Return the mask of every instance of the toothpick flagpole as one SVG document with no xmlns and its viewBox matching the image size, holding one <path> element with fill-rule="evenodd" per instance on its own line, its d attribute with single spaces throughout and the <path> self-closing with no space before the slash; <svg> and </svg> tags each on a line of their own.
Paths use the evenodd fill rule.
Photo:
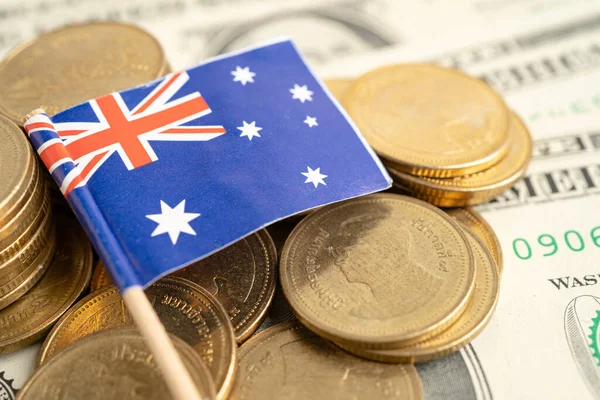
<svg viewBox="0 0 600 400">
<path fill-rule="evenodd" d="M 174 400 L 203 400 L 200 395 L 188 371 L 185 367 L 169 336 L 154 310 L 141 286 L 131 286 L 122 291 L 121 295 L 128 310 L 154 356 Z M 24 123 L 39 114 L 45 114 L 45 110 L 37 109 L 29 113 L 24 119 Z M 52 125 L 49 119 L 46 124 Z M 53 126 L 52 130 L 56 133 Z"/>
<path fill-rule="evenodd" d="M 138 328 L 144 337 L 162 372 L 165 380 L 173 396 L 177 400 L 202 400 L 194 384 L 189 373 L 183 364 L 175 348 L 166 331 L 141 287 L 137 286 L 132 286 L 123 291 L 122 296 L 127 308 L 134 320 Z"/>
</svg>

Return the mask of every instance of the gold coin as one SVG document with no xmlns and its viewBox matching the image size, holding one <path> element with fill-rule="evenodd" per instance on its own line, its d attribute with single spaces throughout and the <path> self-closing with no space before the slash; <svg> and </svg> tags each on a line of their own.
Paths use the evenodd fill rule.
<svg viewBox="0 0 600 400">
<path fill-rule="evenodd" d="M 362 347 L 381 348 L 399 347 L 432 337 L 455 321 L 464 310 L 473 291 L 475 273 L 472 254 L 467 239 L 458 224 L 440 210 L 428 204 L 409 197 L 392 194 L 377 194 L 329 206 L 306 217 L 291 234 L 283 250 L 280 271 L 282 287 L 287 299 L 300 320 L 312 330 L 328 339 Z"/>
<path fill-rule="evenodd" d="M 387 167 L 394 180 L 394 184 L 409 190 L 414 196 L 435 205 L 443 207 L 462 207 L 482 203 L 492 199 L 506 190 L 523 176 L 531 159 L 532 151 L 532 141 L 528 130 L 521 120 L 513 114 L 509 131 L 511 145 L 508 154 L 497 164 L 486 170 L 466 176 L 445 179 L 413 176 L 392 168 Z"/>
<path fill-rule="evenodd" d="M 15 253 L 0 264 L 0 286 L 16 276 L 32 265 L 32 261 L 39 256 L 48 245 L 54 234 L 50 234 L 54 229 L 54 222 L 52 214 L 52 210 L 49 206 L 42 215 L 42 219 L 38 225 L 33 227 L 33 233 L 29 239 L 24 243 L 20 245 Z M 2 294 L 2 289 L 0 289 L 0 297 Z"/>
<path fill-rule="evenodd" d="M 29 42 L 23 44 L 12 51 L 0 65 L 0 112 L 21 126 L 23 116 L 37 108 L 43 108 L 49 115 L 53 115 L 67 108 L 108 93 L 123 90 L 155 79 L 164 74 L 167 65 L 163 51 L 157 40 L 150 34 L 134 26 L 115 22 L 97 22 L 64 27 L 41 35 Z"/>
<path fill-rule="evenodd" d="M 78 298 L 87 286 L 90 280 L 92 264 L 92 248 L 78 222 L 65 214 L 59 213 L 57 220 L 57 237 L 63 240 L 58 241 L 56 252 L 47 271 L 36 285 L 15 302 L 0 311 L 0 354 L 14 351 L 35 342 L 48 332 L 51 327 L 60 317 Z"/>
<path fill-rule="evenodd" d="M 238 343 L 245 341 L 261 324 L 272 301 L 276 283 L 276 275 L 277 255 L 273 241 L 266 230 L 261 230 L 229 246 L 215 254 L 205 259 L 173 273 L 172 276 L 178 276 L 198 284 L 210 292 L 220 303 L 228 313 L 232 322 Z"/>
<path fill-rule="evenodd" d="M 343 105 L 376 152 L 393 164 L 394 168 L 414 175 L 446 177 L 463 175 L 483 170 L 496 163 L 505 155 L 508 149 L 508 111 L 501 97 L 482 81 L 466 75 L 458 71 L 427 64 L 409 64 L 405 65 L 391 65 L 373 70 L 358 78 L 345 94 Z"/>
<path fill-rule="evenodd" d="M 17 214 L 21 207 L 27 200 L 33 189 L 31 185 L 32 177 L 36 163 L 33 154 L 25 136 L 18 126 L 4 117 L 0 116 L 0 226 L 3 226 Z"/>
<path fill-rule="evenodd" d="M 474 255 L 476 274 L 475 290 L 471 300 L 465 311 L 453 325 L 438 335 L 427 340 L 404 348 L 382 350 L 364 349 L 339 344 L 341 347 L 353 353 L 374 360 L 395 363 L 402 362 L 411 363 L 428 361 L 439 358 L 456 351 L 471 341 L 480 333 L 490 320 L 497 302 L 499 290 L 499 273 L 491 254 L 472 232 L 465 229 L 468 238 Z"/>
<path fill-rule="evenodd" d="M 35 191 L 19 213 L 10 222 L 0 229 L 0 237 L 4 237 L 0 242 L 0 265 L 6 262 L 22 249 L 40 227 L 45 216 L 48 214 L 50 206 L 50 195 L 43 181 L 40 178 L 37 183 Z"/>
<path fill-rule="evenodd" d="M 91 281 L 90 287 L 90 291 L 94 292 L 102 288 L 109 286 L 114 285 L 114 284 L 101 260 L 98 260 L 94 269 Z"/>
<path fill-rule="evenodd" d="M 143 337 L 133 328 L 113 329 L 93 335 L 79 341 L 38 369 L 17 395 L 18 400 L 60 399 L 73 399 L 100 400 L 112 399 L 125 400 L 163 400 L 172 398 L 158 366 Z M 197 388 L 202 399 L 215 399 L 215 388 L 206 366 L 192 348 L 182 340 L 172 336 L 173 343 Z"/>
<path fill-rule="evenodd" d="M 491 253 L 501 276 L 503 269 L 503 256 L 500 243 L 493 229 L 485 219 L 476 211 L 472 207 L 466 208 L 455 208 L 445 210 L 447 214 L 454 218 L 456 220 L 463 226 L 467 227 L 470 231 L 476 235 L 478 239 L 482 242 Z"/>
<path fill-rule="evenodd" d="M 331 94 L 339 101 L 337 102 L 342 102 L 346 93 L 354 81 L 353 79 L 328 79 L 324 81 Z"/>
<path fill-rule="evenodd" d="M 225 311 L 215 298 L 204 289 L 193 283 L 177 277 L 168 277 L 160 280 L 146 289 L 146 294 L 167 331 L 179 337 L 192 346 L 205 362 L 215 382 L 218 392 L 217 399 L 223 399 L 227 397 L 233 383 L 237 348 L 233 328 Z M 59 321 L 51 331 L 40 349 L 37 364 L 43 364 L 65 349 L 70 343 L 96 332 L 115 327 L 130 326 L 133 322 L 116 287 L 110 286 L 90 294 L 72 307 Z"/>
<path fill-rule="evenodd" d="M 239 375 L 232 399 L 369 399 L 392 398 L 407 400 L 423 399 L 423 390 L 419 376 L 414 366 L 398 364 L 394 365 L 377 363 L 351 356 L 308 330 L 298 323 L 280 324 L 267 329 L 253 337 L 240 348 L 239 365 Z"/>
<path fill-rule="evenodd" d="M 38 282 L 46 271 L 51 261 L 56 248 L 56 239 L 55 228 L 51 210 L 49 210 L 41 227 L 27 244 L 14 256 L 0 267 L 1 274 L 0 283 L 0 310 L 8 306 L 22 296 Z"/>
</svg>

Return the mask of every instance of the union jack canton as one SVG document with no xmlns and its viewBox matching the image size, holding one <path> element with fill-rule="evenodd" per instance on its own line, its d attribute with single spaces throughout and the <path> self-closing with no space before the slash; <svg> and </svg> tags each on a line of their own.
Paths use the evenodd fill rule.
<svg viewBox="0 0 600 400">
<path fill-rule="evenodd" d="M 277 220 L 311 208 L 385 189 L 391 182 L 381 164 L 354 125 L 320 81 L 315 78 L 291 41 L 281 41 L 210 60 L 184 72 L 178 72 L 142 86 L 97 98 L 71 108 L 51 117 L 39 112 L 24 124 L 29 139 L 74 211 L 120 290 L 135 285 L 146 286 L 162 276 L 210 254 Z"/>
</svg>

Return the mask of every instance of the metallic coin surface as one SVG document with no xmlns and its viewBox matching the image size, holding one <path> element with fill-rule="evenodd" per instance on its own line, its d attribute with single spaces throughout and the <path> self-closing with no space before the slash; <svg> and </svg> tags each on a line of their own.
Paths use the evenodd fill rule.
<svg viewBox="0 0 600 400">
<path fill-rule="evenodd" d="M 395 168 L 414 175 L 446 177 L 463 175 L 483 170 L 496 163 L 505 155 L 508 149 L 508 111 L 501 97 L 482 81 L 468 76 L 458 71 L 427 64 L 404 64 L 387 66 L 373 70 L 356 79 L 345 95 L 343 105 L 375 151 L 389 162 L 393 163 Z"/>
<path fill-rule="evenodd" d="M 0 264 L 0 297 L 3 292 L 2 286 L 14 278 L 32 265 L 33 261 L 48 247 L 55 235 L 50 233 L 55 231 L 53 216 L 51 207 L 47 209 L 37 227 L 33 227 L 34 231 L 30 238 L 17 249 L 12 256 Z"/>
<path fill-rule="evenodd" d="M 5 225 L 9 220 L 13 218 L 20 208 L 17 204 L 26 200 L 27 196 L 27 191 L 31 181 L 35 163 L 34 155 L 28 142 L 25 136 L 16 124 L 0 115 L 0 226 Z"/>
<path fill-rule="evenodd" d="M 114 285 L 104 265 L 101 260 L 98 260 L 94 269 L 90 285 L 90 291 L 94 292 L 102 288 L 109 286 Z"/>
<path fill-rule="evenodd" d="M 0 228 L 0 265 L 6 262 L 21 250 L 34 235 L 41 225 L 50 208 L 50 195 L 45 185 L 44 181 L 40 179 L 40 174 L 38 174 L 38 180 L 34 192 L 18 214 L 9 222 L 4 226 Z"/>
<path fill-rule="evenodd" d="M 415 399 L 423 399 L 423 391 L 419 376 L 414 366 L 382 364 L 351 356 L 308 330 L 299 323 L 289 322 L 271 327 L 253 337 L 240 348 L 239 367 L 240 371 L 233 394 L 232 399 L 316 399 L 379 399 L 384 398 L 410 400 Z"/>
<path fill-rule="evenodd" d="M 20 125 L 24 116 L 36 108 L 43 108 L 49 115 L 53 115 L 67 108 L 96 97 L 144 83 L 163 75 L 167 66 L 164 54 L 159 43 L 148 33 L 134 26 L 115 22 L 97 22 L 69 26 L 43 34 L 13 50 L 0 65 L 0 113 Z"/>
<path fill-rule="evenodd" d="M 500 243 L 493 229 L 485 219 L 476 211 L 472 207 L 466 208 L 454 208 L 445 210 L 447 214 L 454 218 L 456 220 L 463 226 L 467 227 L 470 231 L 476 235 L 478 239 L 482 242 L 491 253 L 497 265 L 500 275 L 502 274 L 503 268 L 503 255 Z"/>
<path fill-rule="evenodd" d="M 325 83 L 327 87 L 335 98 L 341 103 L 347 91 L 350 87 L 354 81 L 353 79 L 326 79 Z"/>
<path fill-rule="evenodd" d="M 76 220 L 61 213 L 57 213 L 57 235 L 58 239 L 57 248 L 48 270 L 34 287 L 16 301 L 0 311 L 0 353 L 11 352 L 34 342 L 43 336 L 60 317 L 79 297 L 90 281 L 92 262 L 92 248 L 83 231 Z"/>
<path fill-rule="evenodd" d="M 28 173 L 30 180 L 21 197 L 13 206 L 11 210 L 1 216 L 0 217 L 3 221 L 0 230 L 0 247 L 5 248 L 18 239 L 21 234 L 27 229 L 28 225 L 35 216 L 35 210 L 32 209 L 37 203 L 38 207 L 40 194 L 44 189 L 44 185 L 40 183 L 40 176 L 41 167 L 36 164 L 32 169 L 31 173 Z"/>
<path fill-rule="evenodd" d="M 464 310 L 473 291 L 475 272 L 472 254 L 467 239 L 458 224 L 440 210 L 428 204 L 409 197 L 392 194 L 377 194 L 329 206 L 306 217 L 291 234 L 283 250 L 280 269 L 280 278 L 285 295 L 300 320 L 312 330 L 333 341 L 374 348 L 395 348 L 431 337 L 450 325 Z"/>
<path fill-rule="evenodd" d="M 531 159 L 532 153 L 532 141 L 529 131 L 520 119 L 513 114 L 509 131 L 511 145 L 508 154 L 497 164 L 483 171 L 468 175 L 446 179 L 429 177 L 417 177 L 389 167 L 388 170 L 394 181 L 394 184 L 410 191 L 413 196 L 438 206 L 445 207 L 462 207 L 482 203 L 490 200 L 506 190 L 523 176 Z"/>
<path fill-rule="evenodd" d="M 277 255 L 274 243 L 269 234 L 266 230 L 261 230 L 231 245 L 209 257 L 171 274 L 191 281 L 201 286 L 210 292 L 223 306 L 229 315 L 235 331 L 237 342 L 242 343 L 260 326 L 272 301 L 276 284 L 276 275 Z"/>
<path fill-rule="evenodd" d="M 113 329 L 84 338 L 38 369 L 17 395 L 17 400 L 50 399 L 66 399 L 104 400 L 108 399 L 131 400 L 163 400 L 172 398 L 165 383 L 154 357 L 146 345 L 143 337 L 133 328 Z M 174 345 L 197 387 L 202 399 L 215 399 L 214 384 L 207 369 L 198 354 L 182 340 L 172 336 Z"/>
<path fill-rule="evenodd" d="M 233 383 L 237 348 L 233 328 L 225 311 L 215 298 L 204 289 L 193 283 L 177 277 L 168 277 L 160 280 L 146 289 L 146 293 L 160 319 L 168 332 L 179 337 L 193 347 L 202 358 L 209 369 L 217 387 L 217 399 L 225 399 Z M 130 326 L 133 322 L 116 287 L 110 286 L 90 294 L 70 309 L 53 328 L 41 348 L 37 365 L 43 364 L 66 348 L 70 343 L 96 332 L 115 327 Z"/>
<path fill-rule="evenodd" d="M 471 341 L 480 333 L 490 320 L 497 302 L 499 290 L 499 273 L 491 254 L 470 230 L 465 230 L 474 254 L 476 270 L 476 277 L 475 290 L 471 300 L 465 311 L 454 324 L 438 335 L 427 340 L 403 348 L 382 350 L 364 349 L 346 346 L 342 343 L 340 347 L 358 355 L 375 360 L 394 363 L 403 362 L 411 363 L 428 361 L 439 358 L 456 351 Z"/>
<path fill-rule="evenodd" d="M 49 210 L 45 223 L 43 223 L 39 230 L 23 248 L 23 249 L 7 262 L 0 267 L 1 272 L 0 299 L 0 310 L 8 306 L 22 296 L 38 282 L 46 271 L 50 264 L 56 248 L 56 235 L 54 223 L 51 210 Z"/>
</svg>

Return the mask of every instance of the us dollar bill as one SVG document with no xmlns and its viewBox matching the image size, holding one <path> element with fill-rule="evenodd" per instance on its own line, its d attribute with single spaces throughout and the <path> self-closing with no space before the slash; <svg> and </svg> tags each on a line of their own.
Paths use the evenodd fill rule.
<svg viewBox="0 0 600 400">
<path fill-rule="evenodd" d="M 524 29 L 542 29 L 562 21 L 582 18 L 600 8 L 600 0 L 521 0 L 507 2 L 503 0 L 457 0 L 450 2 L 426 0 L 253 0 L 111 0 L 100 1 L 87 0 L 3 0 L 0 4 L 0 56 L 7 53 L 11 48 L 41 33 L 66 24 L 103 20 L 116 20 L 137 24 L 155 35 L 163 45 L 173 69 L 185 68 L 209 57 L 282 35 L 292 37 L 314 65 L 323 65 L 338 60 L 383 49 L 401 48 L 429 40 L 435 42 L 441 31 L 446 39 L 459 44 L 472 37 L 485 38 L 503 37 Z"/>
<path fill-rule="evenodd" d="M 448 397 L 459 399 L 600 399 L 600 210 L 600 97 L 600 22 L 597 15 L 590 15 L 568 28 L 570 22 L 540 31 L 526 32 L 503 39 L 469 43 L 458 47 L 450 43 L 438 43 L 438 52 L 421 48 L 387 50 L 321 69 L 322 74 L 329 76 L 355 76 L 378 65 L 406 61 L 431 61 L 460 68 L 485 80 L 503 95 L 508 103 L 526 122 L 534 139 L 533 160 L 524 178 L 509 190 L 490 202 L 477 207 L 494 229 L 502 246 L 505 263 L 497 309 L 490 323 L 468 349 L 476 361 L 477 368 L 469 368 L 472 383 L 485 389 L 473 397 Z M 426 398 L 435 398 L 426 390 Z"/>
</svg>

